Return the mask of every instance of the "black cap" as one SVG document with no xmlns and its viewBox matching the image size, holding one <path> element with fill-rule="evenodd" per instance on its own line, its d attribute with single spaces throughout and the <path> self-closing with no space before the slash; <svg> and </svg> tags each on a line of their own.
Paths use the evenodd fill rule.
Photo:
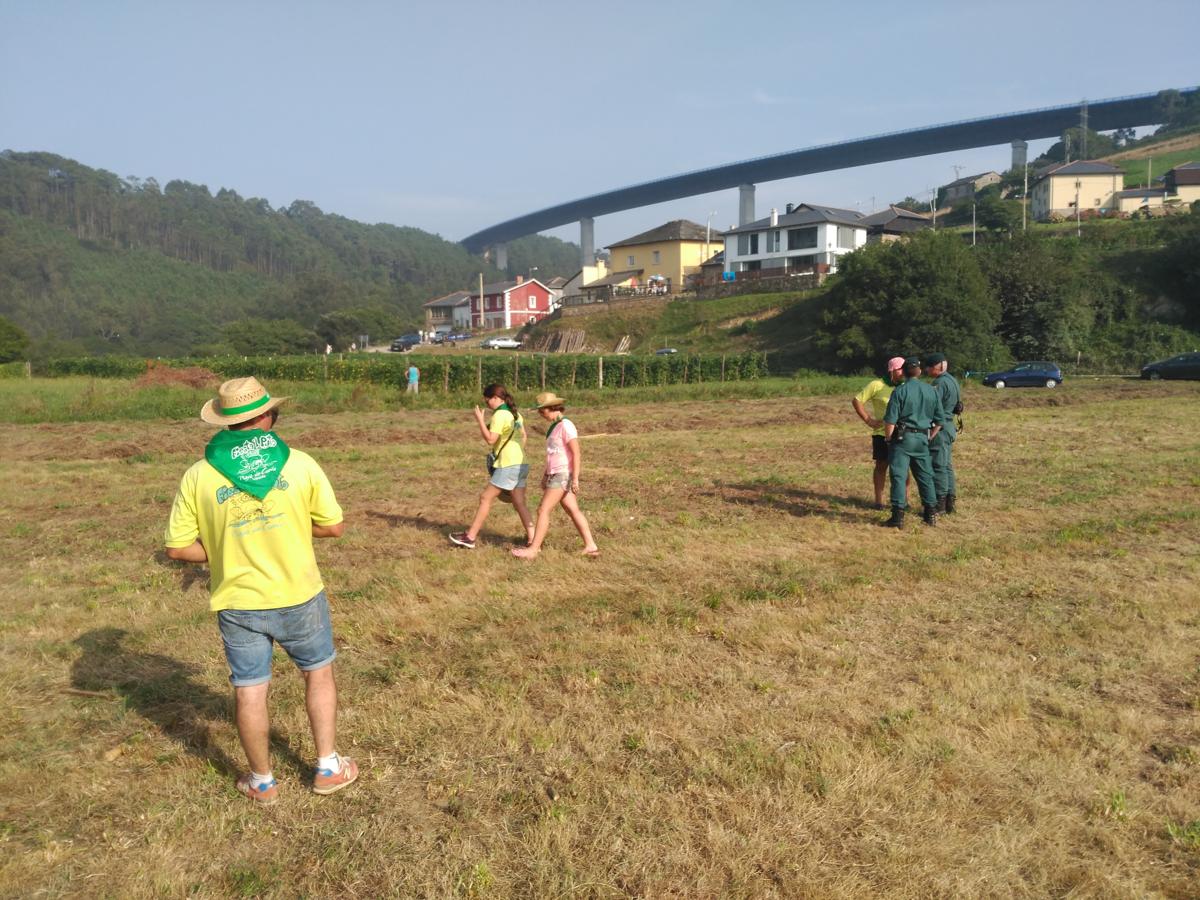
<svg viewBox="0 0 1200 900">
<path fill-rule="evenodd" d="M 921 361 L 919 357 L 915 356 L 911 356 L 905 359 L 905 367 L 921 367 Z"/>
<path fill-rule="evenodd" d="M 941 353 L 933 353 L 926 356 L 924 360 L 924 366 L 931 366 L 946 362 L 946 356 Z"/>
</svg>

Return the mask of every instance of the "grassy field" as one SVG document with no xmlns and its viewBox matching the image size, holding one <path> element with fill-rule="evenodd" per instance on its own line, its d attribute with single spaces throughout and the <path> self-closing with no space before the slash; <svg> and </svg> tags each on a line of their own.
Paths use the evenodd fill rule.
<svg viewBox="0 0 1200 900">
<path fill-rule="evenodd" d="M 934 529 L 882 530 L 869 501 L 868 437 L 843 397 L 799 393 L 720 400 L 667 395 L 617 407 L 597 397 L 572 409 L 584 438 L 583 501 L 604 555 L 580 559 L 576 534 L 560 514 L 539 560 L 521 565 L 507 553 L 521 529 L 509 507 L 497 507 L 475 552 L 452 549 L 444 533 L 467 522 L 482 482 L 482 450 L 466 410 L 394 409 L 315 414 L 300 404 L 280 419 L 279 432 L 326 467 L 347 513 L 347 537 L 318 546 L 338 634 L 342 748 L 364 764 L 360 783 L 338 796 L 318 799 L 303 787 L 312 752 L 298 678 L 279 660 L 273 700 L 280 805 L 262 811 L 236 795 L 231 778 L 241 763 L 221 650 L 202 570 L 164 561 L 160 539 L 175 485 L 210 433 L 195 419 L 0 425 L 3 463 L 0 611 L 1 896 L 834 897 L 1196 897 L 1200 871 L 1200 445 L 1192 418 L 1200 383 L 1073 382 L 1055 391 L 968 391 L 967 427 L 957 447 L 961 513 Z"/>
</svg>

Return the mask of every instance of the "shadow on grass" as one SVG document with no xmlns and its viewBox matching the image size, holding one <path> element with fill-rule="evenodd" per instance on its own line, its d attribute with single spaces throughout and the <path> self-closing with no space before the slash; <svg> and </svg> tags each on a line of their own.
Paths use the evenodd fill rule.
<svg viewBox="0 0 1200 900">
<path fill-rule="evenodd" d="M 799 517 L 816 515 L 856 524 L 869 523 L 880 516 L 881 511 L 876 509 L 873 502 L 862 497 L 833 494 L 799 487 L 762 482 L 739 483 L 717 482 L 714 486 L 718 489 L 709 495 L 730 503 L 759 506 L 775 509 Z"/>
<path fill-rule="evenodd" d="M 209 569 L 207 565 L 199 565 L 174 561 L 167 557 L 164 550 L 159 549 L 154 555 L 155 562 L 166 569 L 178 572 L 180 590 L 186 592 L 192 589 L 196 584 L 200 584 L 207 591 L 210 581 Z"/>
<path fill-rule="evenodd" d="M 465 531 L 470 522 L 451 523 L 427 519 L 417 516 L 373 510 L 367 510 L 366 515 L 371 518 L 381 520 L 393 528 L 404 526 L 439 534 L 444 537 L 451 532 Z M 485 526 L 478 535 L 479 540 L 486 539 L 500 543 L 509 542 L 520 544 L 525 544 L 525 538 L 508 533 L 502 533 Z M 492 511 L 500 513 L 512 507 L 497 501 Z M 519 521 L 515 527 L 520 527 Z M 531 513 L 535 513 L 535 506 Z"/>
<path fill-rule="evenodd" d="M 73 641 L 84 652 L 72 665 L 71 682 L 75 688 L 88 692 L 112 692 L 123 699 L 127 706 L 155 724 L 162 732 L 180 743 L 187 752 L 210 764 L 222 774 L 233 777 L 240 771 L 239 766 L 219 747 L 210 731 L 213 720 L 232 721 L 234 708 L 231 694 L 213 692 L 193 677 L 199 673 L 196 667 L 165 655 L 137 651 L 125 646 L 126 630 L 108 627 L 86 632 Z M 308 775 L 309 768 L 281 735 L 271 730 L 271 752 L 301 775 Z"/>
</svg>

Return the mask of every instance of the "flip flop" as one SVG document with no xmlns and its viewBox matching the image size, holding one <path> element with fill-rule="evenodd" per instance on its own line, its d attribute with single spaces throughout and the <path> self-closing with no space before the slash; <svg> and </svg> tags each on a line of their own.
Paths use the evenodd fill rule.
<svg viewBox="0 0 1200 900">
<path fill-rule="evenodd" d="M 582 551 L 581 554 L 586 557 L 594 559 L 599 557 L 602 552 L 598 549 L 587 551 Z"/>
</svg>

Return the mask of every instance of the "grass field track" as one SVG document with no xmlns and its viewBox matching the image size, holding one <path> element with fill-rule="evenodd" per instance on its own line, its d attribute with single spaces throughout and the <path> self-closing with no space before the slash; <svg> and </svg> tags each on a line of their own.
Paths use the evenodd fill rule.
<svg viewBox="0 0 1200 900">
<path fill-rule="evenodd" d="M 278 658 L 273 686 L 274 765 L 282 802 L 257 810 L 232 789 L 241 761 L 219 635 L 207 607 L 206 570 L 165 561 L 161 537 L 176 483 L 211 431 L 190 418 L 1 424 L 0 745 L 0 896 L 529 897 L 1194 897 L 1200 874 L 1200 443 L 1189 413 L 1200 399 L 1200 384 L 1073 380 L 1053 391 L 965 389 L 966 429 L 956 447 L 961 512 L 930 530 L 914 520 L 900 533 L 877 527 L 885 514 L 870 508 L 870 439 L 848 402 L 863 378 L 818 384 L 771 378 L 760 393 L 704 398 L 669 390 L 636 403 L 583 394 L 570 410 L 585 439 L 581 498 L 603 555 L 581 559 L 577 535 L 560 513 L 535 563 L 510 558 L 522 531 L 510 507 L 497 505 L 474 552 L 452 548 L 445 534 L 466 524 L 483 483 L 483 452 L 468 409 L 408 408 L 381 394 L 379 405 L 331 413 L 317 394 L 284 408 L 278 431 L 324 466 L 348 515 L 346 537 L 317 546 L 334 613 L 341 709 L 339 749 L 361 761 L 360 783 L 330 799 L 305 790 L 312 753 L 300 681 Z M 532 435 L 533 485 L 541 470 L 541 436 Z"/>
</svg>

